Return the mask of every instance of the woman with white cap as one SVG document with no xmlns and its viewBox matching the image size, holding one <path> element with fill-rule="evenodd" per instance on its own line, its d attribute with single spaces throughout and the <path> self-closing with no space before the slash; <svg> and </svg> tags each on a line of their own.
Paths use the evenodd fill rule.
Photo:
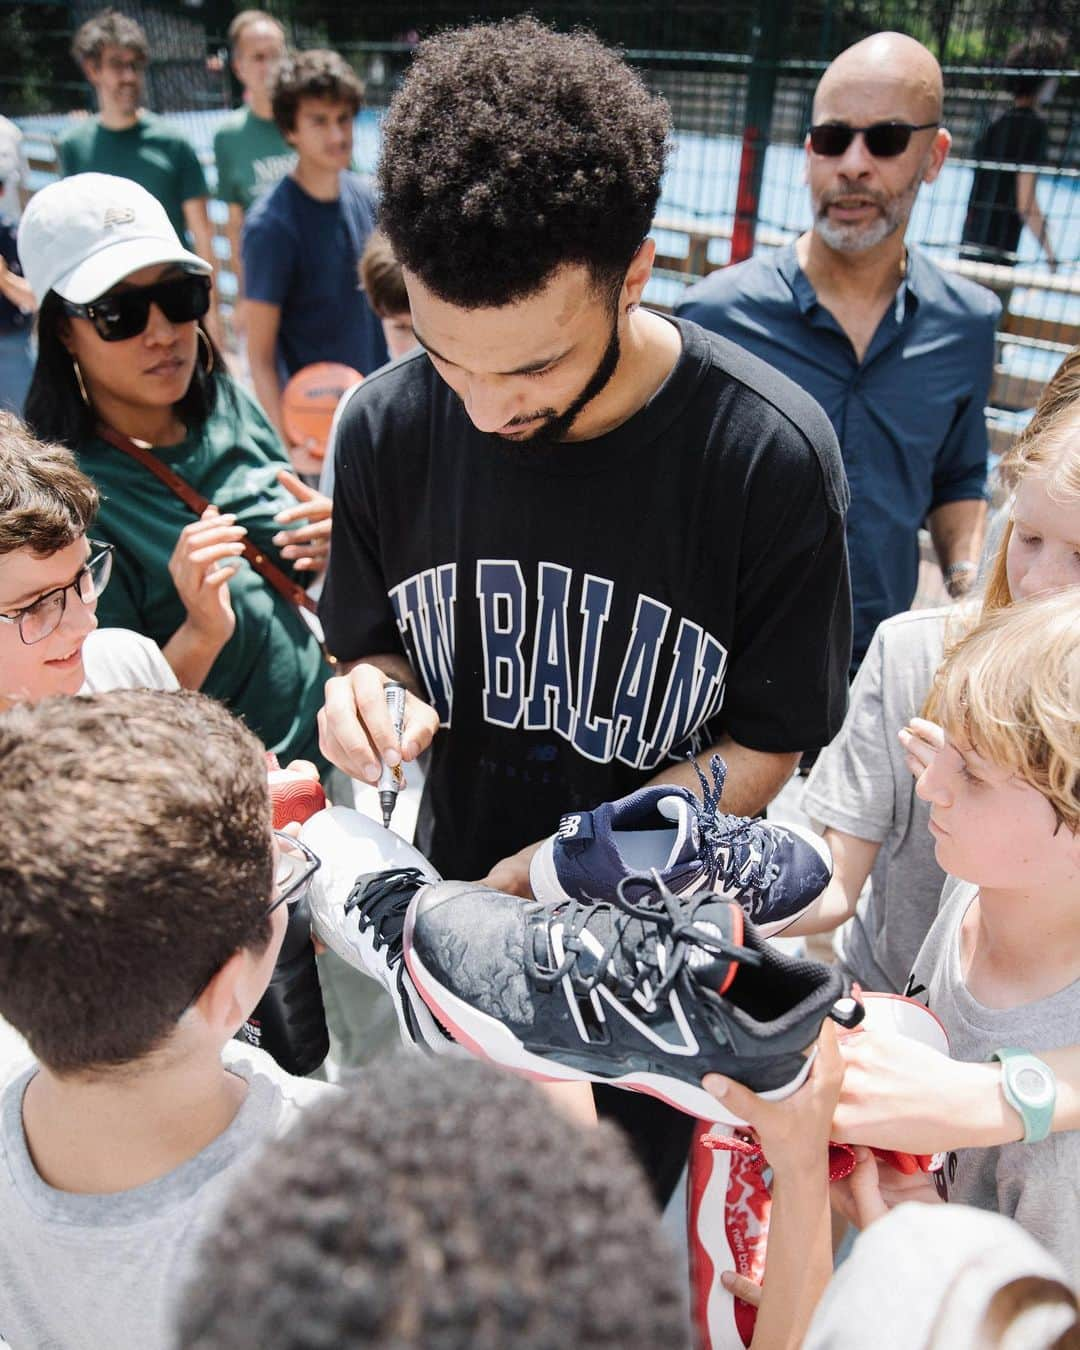
<svg viewBox="0 0 1080 1350">
<path fill-rule="evenodd" d="M 103 495 L 96 532 L 115 548 L 113 580 L 98 609 L 102 623 L 138 630 L 158 642 L 182 685 L 202 689 L 229 704 L 283 760 L 299 757 L 318 761 L 316 716 L 329 670 L 304 609 L 313 608 L 301 585 L 324 565 L 329 541 L 330 502 L 295 479 L 279 439 L 255 402 L 229 379 L 220 355 L 199 321 L 208 312 L 212 282 L 210 265 L 181 245 L 162 206 L 139 185 L 110 175 L 80 174 L 49 186 L 32 198 L 19 225 L 19 254 L 39 305 L 39 353 L 26 405 L 26 420 L 39 438 L 69 444 Z"/>
</svg>

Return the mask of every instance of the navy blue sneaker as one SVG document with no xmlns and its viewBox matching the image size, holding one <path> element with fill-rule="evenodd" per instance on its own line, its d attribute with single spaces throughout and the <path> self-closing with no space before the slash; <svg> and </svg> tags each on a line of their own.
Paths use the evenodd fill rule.
<svg viewBox="0 0 1080 1350">
<path fill-rule="evenodd" d="M 706 890 L 738 902 L 763 937 L 773 936 L 789 926 L 820 894 L 832 877 L 832 856 L 824 839 L 801 827 L 721 813 L 719 806 L 727 769 L 719 756 L 712 756 L 712 787 L 696 764 L 703 800 L 679 785 L 647 786 L 613 803 L 563 816 L 557 833 L 542 844 L 532 858 L 529 877 L 535 898 L 543 902 L 572 899 L 583 902 L 609 900 L 623 880 L 656 871 L 669 890 L 680 896 Z"/>
<path fill-rule="evenodd" d="M 473 1053 L 516 1071 L 548 1079 L 599 1082 L 651 1094 L 700 1119 L 742 1124 L 700 1085 L 705 1073 L 724 1073 L 775 1100 L 791 1094 L 807 1076 L 812 1048 L 826 1015 L 853 1026 L 863 1013 L 838 968 L 782 955 L 760 937 L 737 904 L 706 893 L 679 898 L 656 878 L 635 877 L 620 883 L 613 903 L 526 902 L 474 883 L 436 882 L 419 889 L 406 913 L 403 950 L 414 987 L 442 1025 Z"/>
</svg>

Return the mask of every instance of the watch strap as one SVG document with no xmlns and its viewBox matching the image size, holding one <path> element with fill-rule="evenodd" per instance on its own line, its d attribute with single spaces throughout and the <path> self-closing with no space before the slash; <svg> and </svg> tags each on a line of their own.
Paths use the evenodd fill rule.
<svg viewBox="0 0 1080 1350">
<path fill-rule="evenodd" d="M 1036 1143 L 1046 1138 L 1050 1133 L 1056 1098 L 1056 1079 L 1050 1067 L 1029 1051 L 1015 1047 L 1001 1047 L 992 1053 L 991 1058 L 999 1061 L 1002 1066 L 1001 1090 L 1006 1100 L 1020 1116 L 1024 1123 L 1024 1143 Z"/>
</svg>

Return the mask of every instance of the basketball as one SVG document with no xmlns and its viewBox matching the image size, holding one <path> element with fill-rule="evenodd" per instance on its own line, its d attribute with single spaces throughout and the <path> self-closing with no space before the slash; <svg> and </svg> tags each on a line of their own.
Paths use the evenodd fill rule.
<svg viewBox="0 0 1080 1350">
<path fill-rule="evenodd" d="M 341 397 L 347 390 L 364 379 L 358 371 L 344 364 L 332 362 L 320 362 L 302 368 L 291 377 L 281 394 L 281 415 L 294 465 L 298 472 L 317 472 L 324 456 L 333 416 Z M 301 448 L 305 458 L 313 461 L 313 467 L 297 462 L 293 447 Z"/>
</svg>

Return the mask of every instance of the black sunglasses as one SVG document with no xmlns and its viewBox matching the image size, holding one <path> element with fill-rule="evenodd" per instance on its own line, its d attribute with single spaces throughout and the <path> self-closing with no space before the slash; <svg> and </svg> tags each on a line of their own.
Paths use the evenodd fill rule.
<svg viewBox="0 0 1080 1350">
<path fill-rule="evenodd" d="M 868 151 L 874 158 L 891 158 L 902 154 L 907 148 L 914 132 L 938 127 L 939 123 L 911 124 L 900 122 L 880 122 L 864 127 L 857 127 L 841 123 L 826 123 L 811 126 L 809 133 L 811 148 L 818 155 L 829 157 L 838 157 L 844 154 L 858 133 L 862 135 Z"/>
<path fill-rule="evenodd" d="M 64 300 L 64 309 L 67 314 L 91 320 L 99 336 L 106 342 L 122 341 L 142 333 L 147 326 L 151 304 L 156 304 L 170 323 L 176 324 L 194 321 L 206 316 L 210 303 L 211 280 L 209 276 L 198 274 L 186 274 L 148 286 L 113 292 L 87 304 L 77 304 Z"/>
</svg>

